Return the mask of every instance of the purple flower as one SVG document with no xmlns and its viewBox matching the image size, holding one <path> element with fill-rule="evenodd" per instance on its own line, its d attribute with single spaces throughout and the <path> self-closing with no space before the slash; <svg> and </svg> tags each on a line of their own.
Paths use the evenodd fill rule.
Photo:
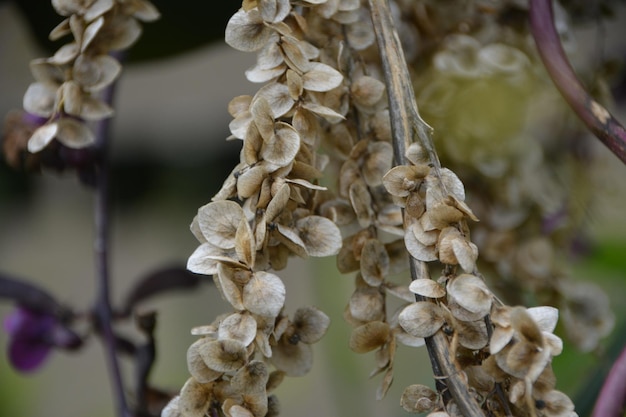
<svg viewBox="0 0 626 417">
<path fill-rule="evenodd" d="M 8 358 L 13 367 L 22 372 L 28 372 L 36 370 L 46 360 L 53 348 L 74 349 L 81 345 L 82 341 L 79 336 L 62 324 L 54 315 L 47 313 L 40 313 L 24 307 L 18 307 L 14 312 L 4 319 L 4 328 L 10 337 L 8 349 Z"/>
</svg>

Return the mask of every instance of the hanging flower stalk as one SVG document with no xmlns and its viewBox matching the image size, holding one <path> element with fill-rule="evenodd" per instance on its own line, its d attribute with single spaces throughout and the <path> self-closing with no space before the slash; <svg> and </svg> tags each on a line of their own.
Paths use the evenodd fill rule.
<svg viewBox="0 0 626 417">
<path fill-rule="evenodd" d="M 41 118 L 42 122 L 29 139 L 27 145 L 27 150 L 32 153 L 40 152 L 54 140 L 67 148 L 82 149 L 95 145 L 96 135 L 86 123 L 102 120 L 113 116 L 113 109 L 102 94 L 120 76 L 122 65 L 112 54 L 127 49 L 139 38 L 142 30 L 138 21 L 152 21 L 158 18 L 159 14 L 152 4 L 143 0 L 122 1 L 104 0 L 85 2 L 74 0 L 58 0 L 51 2 L 58 14 L 67 17 L 49 34 L 50 40 L 57 40 L 69 35 L 73 37 L 72 41 L 64 45 L 51 57 L 31 61 L 31 71 L 37 82 L 30 85 L 24 97 L 24 109 L 30 114 Z"/>
<path fill-rule="evenodd" d="M 303 375 L 311 366 L 310 344 L 322 338 L 329 318 L 314 308 L 299 309 L 292 320 L 284 313 L 285 287 L 274 272 L 283 268 L 289 256 L 324 256 L 336 254 L 340 273 L 356 272 L 355 289 L 344 312 L 345 319 L 354 326 L 349 347 L 357 353 L 375 352 L 376 366 L 371 375 L 384 374 L 376 397 L 383 398 L 392 384 L 397 344 L 427 345 L 437 382 L 437 392 L 417 383 L 405 389 L 401 405 L 409 412 L 430 412 L 432 416 L 518 415 L 523 416 L 575 416 L 570 398 L 556 390 L 550 360 L 562 351 L 562 340 L 553 334 L 559 310 L 548 306 L 529 308 L 508 306 L 496 298 L 477 268 L 478 248 L 470 238 L 468 223 L 479 220 L 465 200 L 465 186 L 453 171 L 442 166 L 431 138 L 432 128 L 420 117 L 396 28 L 406 23 L 392 14 L 387 1 L 312 1 L 273 1 L 245 1 L 226 27 L 226 42 L 240 51 L 258 52 L 256 65 L 245 72 L 249 81 L 265 83 L 254 96 L 238 96 L 229 104 L 231 138 L 242 140 L 241 159 L 211 203 L 200 208 L 190 228 L 201 244 L 189 259 L 189 270 L 214 276 L 215 283 L 234 311 L 192 332 L 201 337 L 188 350 L 189 381 L 164 411 L 163 416 L 198 416 L 205 415 L 250 416 L 277 415 L 276 398 L 270 394 L 284 375 Z M 337 172 L 335 194 L 318 184 L 327 165 Z M 391 276 L 408 269 L 413 280 L 410 284 L 393 282 Z M 387 296 L 398 297 L 404 304 L 397 312 L 388 312 Z M 486 61 L 504 48 L 485 49 Z M 439 277 L 431 280 L 431 272 L 438 271 Z"/>
</svg>

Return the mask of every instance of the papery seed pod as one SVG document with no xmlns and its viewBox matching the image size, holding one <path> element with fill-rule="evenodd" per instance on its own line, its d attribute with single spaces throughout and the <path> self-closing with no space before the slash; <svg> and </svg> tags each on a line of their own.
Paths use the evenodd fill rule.
<svg viewBox="0 0 626 417">
<path fill-rule="evenodd" d="M 284 306 L 285 296 L 285 288 L 283 283 L 279 277 L 273 274 L 261 271 L 256 271 L 253 275 L 249 282 L 244 286 L 242 296 L 243 306 L 249 311 L 255 314 L 266 317 L 276 317 Z"/>
<path fill-rule="evenodd" d="M 443 311 L 438 305 L 428 302 L 416 302 L 404 308 L 398 316 L 398 322 L 406 332 L 415 337 L 422 338 L 429 337 L 435 334 L 445 322 Z"/>
<path fill-rule="evenodd" d="M 200 338 L 190 346 L 187 351 L 187 363 L 188 369 L 193 378 L 200 383 L 207 383 L 215 380 L 221 376 L 222 372 L 209 368 L 206 364 L 200 352 L 205 349 L 205 344 L 212 342 L 212 340 L 208 338 Z"/>
<path fill-rule="evenodd" d="M 230 372 L 235 371 L 242 367 L 247 361 L 247 355 L 246 346 L 239 341 L 231 339 L 211 341 L 199 346 L 199 352 L 206 365 L 210 368 L 220 372 Z"/>
<path fill-rule="evenodd" d="M 248 52 L 256 51 L 261 49 L 269 42 L 273 32 L 269 27 L 264 25 L 263 19 L 257 10 L 251 10 L 247 12 L 242 9 L 235 13 L 228 22 L 225 33 L 225 40 L 227 44 L 236 49 L 241 51 Z"/>
<path fill-rule="evenodd" d="M 342 244 L 341 232 L 335 224 L 327 218 L 319 216 L 311 215 L 298 220 L 295 225 L 309 255 L 317 257 L 323 257 L 337 254 L 341 248 Z"/>
<path fill-rule="evenodd" d="M 444 287 L 435 281 L 428 279 L 417 279 L 413 280 L 409 286 L 409 290 L 414 293 L 425 297 L 434 298 L 440 298 L 446 295 L 446 291 Z"/>
<path fill-rule="evenodd" d="M 181 389 L 178 401 L 178 409 L 181 415 L 193 417 L 203 417 L 208 409 L 212 398 L 211 392 L 212 388 L 212 383 L 204 384 L 200 383 L 193 378 L 189 378 Z"/>
<path fill-rule="evenodd" d="M 240 313 L 233 313 L 220 322 L 217 335 L 218 340 L 222 340 L 231 339 L 239 341 L 247 347 L 256 338 L 257 322 L 250 314 Z"/>
<path fill-rule="evenodd" d="M 285 373 L 286 376 L 302 376 L 309 372 L 312 366 L 313 354 L 311 346 L 305 343 L 291 343 L 283 336 L 272 350 L 272 355 L 270 359 L 271 363 L 279 370 Z"/>
<path fill-rule="evenodd" d="M 371 321 L 353 329 L 350 339 L 349 345 L 350 349 L 357 353 L 365 353 L 373 350 L 383 345 L 389 338 L 390 332 L 390 328 L 387 323 L 380 321 Z"/>
<path fill-rule="evenodd" d="M 315 343 L 323 337 L 327 330 L 330 323 L 330 319 L 325 313 L 314 307 L 301 307 L 294 313 L 293 323 L 294 329 L 298 336 L 298 338 L 301 342 L 309 344 Z"/>
<path fill-rule="evenodd" d="M 361 252 L 360 272 L 362 277 L 365 282 L 374 287 L 380 286 L 382 284 L 389 272 L 390 259 L 383 244 L 377 239 L 369 239 L 365 243 Z"/>
<path fill-rule="evenodd" d="M 250 394 L 253 393 L 260 393 L 264 397 L 266 397 L 266 385 L 268 381 L 269 375 L 266 364 L 264 362 L 255 360 L 240 368 L 230 380 L 232 386 L 237 392 Z"/>
<path fill-rule="evenodd" d="M 447 285 L 447 291 L 449 296 L 462 307 L 471 312 L 483 316 L 489 313 L 491 306 L 493 296 L 482 279 L 476 276 L 468 274 L 462 274 L 449 281 Z"/>
<path fill-rule="evenodd" d="M 356 289 L 349 300 L 349 312 L 351 317 L 357 321 L 365 323 L 373 321 L 378 321 L 384 319 L 384 309 L 385 303 L 384 296 L 379 289 L 368 287 Z"/>
<path fill-rule="evenodd" d="M 414 384 L 405 388 L 401 397 L 400 404 L 404 409 L 406 411 L 410 413 L 422 413 L 431 411 L 437 404 L 438 398 L 438 394 L 429 387 L 419 384 Z"/>
</svg>

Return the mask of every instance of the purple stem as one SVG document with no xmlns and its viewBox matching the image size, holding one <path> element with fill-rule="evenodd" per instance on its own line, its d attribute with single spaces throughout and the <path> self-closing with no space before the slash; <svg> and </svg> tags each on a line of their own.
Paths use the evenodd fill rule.
<svg viewBox="0 0 626 417">
<path fill-rule="evenodd" d="M 626 402 L 626 348 L 624 348 L 616 361 L 613 365 L 603 385 L 595 405 L 592 417 L 619 417 L 623 415 Z"/>
<path fill-rule="evenodd" d="M 622 162 L 626 164 L 626 130 L 607 110 L 590 96 L 576 76 L 567 58 L 554 25 L 553 13 L 551 0 L 530 0 L 529 7 L 529 15 L 532 34 L 535 40 L 541 58 L 550 76 L 561 94 L 570 106 L 591 132 L 603 142 Z"/>
<path fill-rule="evenodd" d="M 127 404 L 124 386 L 118 358 L 116 352 L 116 340 L 112 325 L 113 314 L 111 303 L 109 264 L 109 220 L 110 216 L 109 203 L 109 176 L 108 153 L 110 119 L 106 119 L 99 122 L 96 127 L 96 148 L 98 153 L 97 168 L 97 176 L 94 219 L 96 232 L 94 244 L 95 265 L 97 281 L 97 290 L 95 312 L 103 340 L 111 382 L 112 389 L 116 404 L 118 417 L 131 417 Z M 103 100 L 108 103 L 112 103 L 114 91 L 114 84 L 105 90 Z"/>
</svg>

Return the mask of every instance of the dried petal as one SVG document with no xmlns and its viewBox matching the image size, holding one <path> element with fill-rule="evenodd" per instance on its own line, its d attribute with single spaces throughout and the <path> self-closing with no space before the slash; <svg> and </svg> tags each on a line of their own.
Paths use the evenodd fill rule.
<svg viewBox="0 0 626 417">
<path fill-rule="evenodd" d="M 280 167 L 289 165 L 294 159 L 300 149 L 300 137 L 295 129 L 289 124 L 282 122 L 277 122 L 272 130 L 272 135 L 270 139 L 266 141 L 261 151 L 261 157 L 270 163 Z"/>
<path fill-rule="evenodd" d="M 246 309 L 255 314 L 266 317 L 277 317 L 283 307 L 285 299 L 285 288 L 281 279 L 277 275 L 262 271 L 256 271 L 253 275 L 249 282 L 243 287 L 243 303 Z"/>
<path fill-rule="evenodd" d="M 42 126 L 36 129 L 32 135 L 28 142 L 28 151 L 32 153 L 36 153 L 44 149 L 55 137 L 58 131 L 58 123 L 51 123 Z"/>
<path fill-rule="evenodd" d="M 383 294 L 377 288 L 365 287 L 355 290 L 350 299 L 348 304 L 349 312 L 352 318 L 360 322 L 371 322 L 381 320 L 384 318 L 384 312 L 385 302 Z"/>
<path fill-rule="evenodd" d="M 310 345 L 303 343 L 292 344 L 284 337 L 279 340 L 278 345 L 274 347 L 272 356 L 270 360 L 277 369 L 283 372 L 288 376 L 302 376 L 309 372 L 312 366 L 313 358 L 313 353 Z"/>
<path fill-rule="evenodd" d="M 227 24 L 225 35 L 225 40 L 227 44 L 236 49 L 245 52 L 251 52 L 259 50 L 268 43 L 273 33 L 271 29 L 263 23 L 260 13 L 256 10 L 251 10 L 247 12 L 241 9 L 232 16 Z"/>
<path fill-rule="evenodd" d="M 208 367 L 202 358 L 200 351 L 204 350 L 204 345 L 213 341 L 208 338 L 201 338 L 194 342 L 187 350 L 187 363 L 188 369 L 193 378 L 194 378 L 201 383 L 207 383 L 215 380 L 221 376 L 222 372 L 214 370 Z"/>
<path fill-rule="evenodd" d="M 328 316 L 320 310 L 314 307 L 302 307 L 295 311 L 293 322 L 293 325 L 300 341 L 309 344 L 315 343 L 323 337 L 327 330 L 330 323 L 330 320 Z"/>
<path fill-rule="evenodd" d="M 435 334 L 441 327 L 445 321 L 441 307 L 431 302 L 416 302 L 404 308 L 400 313 L 398 317 L 398 322 L 403 329 L 412 336 L 422 338 L 429 337 Z"/>
<path fill-rule="evenodd" d="M 261 393 L 266 398 L 265 389 L 269 377 L 269 373 L 264 362 L 255 360 L 238 370 L 231 380 L 230 382 L 232 387 L 238 392 L 248 394 L 246 395 Z"/>
<path fill-rule="evenodd" d="M 342 244 L 342 239 L 340 230 L 332 221 L 324 217 L 312 215 L 304 217 L 296 222 L 296 227 L 309 255 L 316 257 L 323 257 L 337 254 L 341 248 Z"/>
<path fill-rule="evenodd" d="M 381 81 L 370 76 L 362 76 L 358 78 L 351 84 L 350 89 L 351 94 L 356 104 L 365 107 L 373 107 L 382 97 L 385 90 L 385 86 Z"/>
<path fill-rule="evenodd" d="M 39 82 L 30 84 L 23 98 L 23 107 L 28 112 L 41 117 L 50 117 L 54 111 L 54 107 L 56 98 L 57 86 L 49 83 L 41 83 Z"/>
<path fill-rule="evenodd" d="M 186 417 L 204 417 L 210 405 L 211 397 L 210 384 L 203 384 L 197 381 L 193 377 L 188 379 L 181 389 L 178 403 L 178 407 L 180 414 Z"/>
<path fill-rule="evenodd" d="M 314 91 L 323 92 L 331 90 L 340 85 L 343 80 L 343 76 L 337 70 L 326 64 L 315 62 L 309 62 L 309 70 L 302 76 L 303 88 L 310 91 Z"/>
<path fill-rule="evenodd" d="M 388 341 L 390 334 L 390 329 L 387 323 L 380 321 L 372 321 L 353 329 L 350 339 L 349 344 L 350 349 L 357 353 L 365 353 L 373 350 L 381 346 Z"/>
<path fill-rule="evenodd" d="M 202 358 L 208 367 L 220 372 L 232 372 L 237 370 L 246 364 L 248 355 L 245 345 L 239 341 L 230 339 L 211 341 L 199 346 L 199 351 Z"/>
<path fill-rule="evenodd" d="M 390 259 L 383 244 L 377 239 L 369 239 L 363 247 L 361 254 L 361 260 L 360 269 L 363 280 L 371 286 L 375 287 L 381 285 L 389 272 Z"/>
<path fill-rule="evenodd" d="M 223 320 L 221 322 L 218 329 L 218 340 L 230 339 L 237 340 L 247 346 L 256 338 L 257 325 L 256 321 L 251 315 L 243 313 L 235 313 L 230 315 Z"/>
<path fill-rule="evenodd" d="M 438 397 L 437 393 L 428 387 L 420 384 L 416 384 L 406 387 L 402 394 L 401 401 L 401 405 L 404 409 L 406 411 L 410 413 L 422 413 L 431 411 L 437 404 Z"/>
<path fill-rule="evenodd" d="M 409 286 L 409 290 L 414 293 L 425 297 L 434 298 L 440 298 L 446 295 L 446 289 L 436 282 L 430 279 L 417 279 L 413 280 Z"/>
<path fill-rule="evenodd" d="M 493 296 L 482 279 L 476 276 L 468 274 L 462 274 L 453 279 L 448 282 L 447 287 L 448 294 L 462 307 L 473 313 L 479 314 L 483 316 L 489 313 L 491 306 Z"/>
<path fill-rule="evenodd" d="M 236 235 L 238 227 L 244 216 L 241 206 L 233 201 L 217 201 L 206 204 L 199 209 L 197 217 L 199 226 L 203 235 L 209 243 L 220 248 L 227 249 L 234 248 L 236 243 Z"/>
</svg>

